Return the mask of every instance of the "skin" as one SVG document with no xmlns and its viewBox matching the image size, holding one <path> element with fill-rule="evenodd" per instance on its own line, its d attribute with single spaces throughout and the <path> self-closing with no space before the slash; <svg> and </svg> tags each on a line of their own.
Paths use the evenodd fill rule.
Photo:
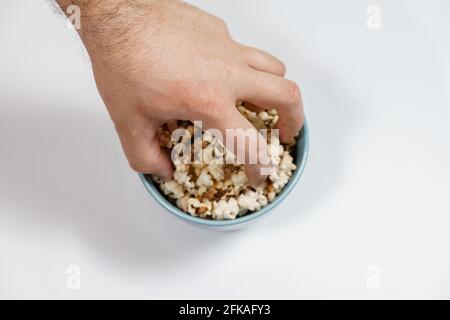
<svg viewBox="0 0 450 320">
<path fill-rule="evenodd" d="M 219 18 L 178 0 L 59 0 L 58 4 L 65 11 L 73 3 L 81 8 L 81 28 L 78 32 L 91 58 L 95 80 L 100 94 L 114 123 L 126 156 L 132 169 L 138 172 L 155 174 L 167 178 L 171 177 L 173 169 L 169 155 L 160 148 L 155 131 L 164 123 L 174 120 L 203 121 L 203 129 L 214 128 L 223 132 L 227 129 L 238 128 L 256 130 L 235 108 L 236 101 L 246 101 L 258 109 L 273 107 L 278 109 L 280 117 L 278 124 L 281 141 L 287 143 L 292 141 L 303 125 L 304 119 L 300 91 L 296 83 L 284 78 L 286 68 L 282 62 L 266 52 L 240 44 L 232 39 L 225 23 Z M 261 165 L 245 165 L 250 182 L 255 186 L 265 179 L 259 173 Z"/>
</svg>

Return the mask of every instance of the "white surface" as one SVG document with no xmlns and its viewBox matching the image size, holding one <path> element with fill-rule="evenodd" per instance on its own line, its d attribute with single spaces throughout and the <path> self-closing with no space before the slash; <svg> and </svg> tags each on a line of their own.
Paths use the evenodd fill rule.
<svg viewBox="0 0 450 320">
<path fill-rule="evenodd" d="M 149 197 L 135 174 L 129 170 L 109 118 L 96 91 L 87 60 L 75 35 L 44 1 L 1 0 L 0 8 L 0 298 L 374 298 L 450 298 L 450 123 L 450 1 L 237 1 L 193 1 L 197 5 L 225 18 L 236 40 L 271 51 L 287 63 L 289 77 L 300 83 L 311 129 L 311 156 L 305 173 L 298 186 L 283 204 L 265 219 L 245 230 L 229 233 L 218 233 L 189 226 L 168 215 Z M 382 9 L 382 30 L 371 31 L 366 28 L 366 8 L 373 3 Z M 81 269 L 81 290 L 67 290 L 66 267 L 77 264 Z M 381 287 L 367 286 L 379 277 Z"/>
</svg>

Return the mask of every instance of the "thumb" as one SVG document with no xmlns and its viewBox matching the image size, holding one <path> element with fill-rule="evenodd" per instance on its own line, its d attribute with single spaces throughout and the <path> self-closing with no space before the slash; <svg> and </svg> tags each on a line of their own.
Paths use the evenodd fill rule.
<svg viewBox="0 0 450 320">
<path fill-rule="evenodd" d="M 131 122 L 115 126 L 120 139 L 123 149 L 131 168 L 135 171 L 140 173 L 153 174 L 160 176 L 166 179 L 171 179 L 173 172 L 173 166 L 169 154 L 161 148 L 156 134 L 158 125 L 155 121 L 150 120 L 143 117 L 137 117 Z"/>
</svg>

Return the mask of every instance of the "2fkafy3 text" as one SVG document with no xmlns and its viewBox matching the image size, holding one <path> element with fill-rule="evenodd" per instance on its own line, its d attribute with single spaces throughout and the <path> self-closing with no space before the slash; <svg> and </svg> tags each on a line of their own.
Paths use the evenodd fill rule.
<svg viewBox="0 0 450 320">
<path fill-rule="evenodd" d="M 270 315 L 270 305 L 266 304 L 261 305 L 253 304 L 226 304 L 215 306 L 202 306 L 187 304 L 180 307 L 179 311 L 179 315 L 193 315 L 210 317 L 218 314 L 226 316 L 227 315 L 233 316 L 240 315 Z"/>
</svg>

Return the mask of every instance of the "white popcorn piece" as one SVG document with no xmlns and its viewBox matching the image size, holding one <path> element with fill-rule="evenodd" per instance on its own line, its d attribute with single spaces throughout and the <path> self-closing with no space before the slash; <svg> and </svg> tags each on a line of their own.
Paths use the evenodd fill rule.
<svg viewBox="0 0 450 320">
<path fill-rule="evenodd" d="M 267 196 L 268 201 L 270 202 L 274 200 L 276 196 L 276 192 L 274 191 L 270 192 L 269 192 Z"/>
<path fill-rule="evenodd" d="M 211 144 L 215 144 L 216 143 L 216 139 L 212 133 L 208 131 L 205 131 L 203 134 L 203 138 L 202 136 L 203 141 L 207 142 Z"/>
<path fill-rule="evenodd" d="M 227 149 L 225 149 L 225 164 L 235 164 L 236 162 L 236 157 L 233 152 L 232 152 Z"/>
<path fill-rule="evenodd" d="M 197 208 L 198 210 L 201 206 L 201 201 L 196 198 L 189 198 L 187 202 L 187 210 L 191 215 L 196 216 L 197 214 Z"/>
<path fill-rule="evenodd" d="M 222 180 L 224 176 L 224 172 L 223 171 L 222 166 L 215 164 L 211 164 L 208 166 L 208 170 L 211 176 L 217 181 L 218 181 Z"/>
<path fill-rule="evenodd" d="M 260 205 L 260 207 L 263 207 L 268 204 L 268 200 L 266 196 L 261 192 L 258 192 L 257 195 L 257 200 Z"/>
<path fill-rule="evenodd" d="M 217 202 L 213 202 L 213 208 L 212 215 L 214 219 L 219 220 L 226 220 L 235 219 L 237 216 L 239 212 L 239 208 L 237 200 L 234 198 L 230 198 L 228 202 L 224 200 L 221 200 Z"/>
<path fill-rule="evenodd" d="M 175 171 L 173 175 L 174 180 L 181 185 L 184 185 L 185 188 L 190 189 L 195 187 L 195 185 L 193 181 L 191 179 L 188 172 L 182 171 Z"/>
<path fill-rule="evenodd" d="M 282 171 L 278 169 L 274 173 L 270 175 L 269 179 L 273 182 L 273 186 L 276 192 L 279 192 L 287 183 L 290 177 L 285 171 Z"/>
<path fill-rule="evenodd" d="M 268 147 L 268 151 L 272 167 L 273 166 L 278 166 L 281 160 L 279 146 L 271 144 L 269 144 Z"/>
<path fill-rule="evenodd" d="M 293 157 L 286 151 L 284 151 L 282 155 L 282 159 L 280 163 L 280 170 L 282 170 L 286 172 L 291 172 L 296 169 L 296 165 L 293 162 Z"/>
<path fill-rule="evenodd" d="M 188 198 L 187 203 L 187 212 L 189 213 L 193 216 L 198 216 L 204 218 L 205 218 L 211 215 L 212 205 L 211 201 L 206 200 L 202 202 L 196 198 Z"/>
<path fill-rule="evenodd" d="M 241 209 L 246 210 L 255 211 L 260 209 L 260 205 L 257 199 L 256 193 L 249 191 L 245 194 L 241 194 L 238 199 L 239 206 Z"/>
<path fill-rule="evenodd" d="M 279 118 L 278 113 L 276 109 L 273 109 L 269 111 L 262 111 L 258 113 L 258 118 L 262 120 L 269 128 L 272 128 L 277 122 Z"/>
<path fill-rule="evenodd" d="M 171 156 L 172 160 L 176 166 L 183 165 L 190 162 L 189 146 L 183 143 L 178 143 L 173 146 L 171 153 Z"/>
<path fill-rule="evenodd" d="M 209 145 L 204 149 L 202 151 L 202 159 L 203 163 L 208 164 L 208 165 L 214 162 L 215 158 L 214 153 L 214 147 L 210 145 Z"/>
<path fill-rule="evenodd" d="M 161 188 L 165 195 L 166 195 L 175 199 L 179 199 L 179 198 L 183 197 L 184 193 L 183 187 L 174 180 L 171 180 L 167 182 L 163 182 L 161 185 Z"/>
<path fill-rule="evenodd" d="M 266 205 L 267 205 L 268 202 L 267 197 L 262 194 L 262 192 L 256 192 L 249 190 L 244 193 L 246 194 L 241 194 L 238 199 L 239 207 L 240 205 L 241 210 L 246 210 L 255 211 Z"/>
<path fill-rule="evenodd" d="M 238 191 L 242 189 L 247 182 L 247 177 L 243 171 L 241 171 L 237 173 L 233 173 L 231 176 L 231 182 L 234 186 L 235 190 Z"/>
<path fill-rule="evenodd" d="M 199 177 L 197 178 L 196 185 L 200 187 L 204 186 L 207 187 L 211 187 L 213 184 L 214 183 L 211 176 L 206 171 L 202 171 Z"/>
<path fill-rule="evenodd" d="M 188 196 L 183 196 L 182 198 L 178 198 L 176 203 L 179 208 L 186 212 L 189 212 L 189 205 L 188 200 L 191 198 Z"/>
<path fill-rule="evenodd" d="M 258 115 L 259 118 L 264 121 L 270 120 L 272 118 L 269 115 L 269 113 L 265 111 L 261 111 Z"/>
<path fill-rule="evenodd" d="M 178 136 L 178 137 L 175 135 L 178 139 L 172 139 L 173 142 L 177 144 L 184 144 L 188 142 L 191 139 L 192 135 L 190 131 L 186 129 L 182 132 L 181 136 Z M 181 132 L 180 130 L 179 132 Z"/>
<path fill-rule="evenodd" d="M 198 196 L 202 196 L 207 192 L 208 188 L 206 186 L 202 185 L 203 186 L 198 187 L 197 192 L 196 192 Z"/>
</svg>

